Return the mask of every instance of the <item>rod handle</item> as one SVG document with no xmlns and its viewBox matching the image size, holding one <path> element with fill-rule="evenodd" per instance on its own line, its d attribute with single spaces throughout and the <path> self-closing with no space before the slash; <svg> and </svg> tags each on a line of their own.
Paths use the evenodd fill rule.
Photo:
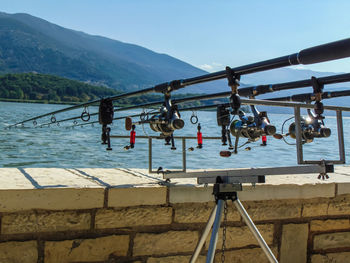
<svg viewBox="0 0 350 263">
<path fill-rule="evenodd" d="M 350 38 L 345 39 L 329 43 L 313 47 L 302 50 L 297 54 L 297 61 L 301 64 L 307 65 L 308 64 L 318 63 L 322 62 L 350 57 Z"/>
</svg>

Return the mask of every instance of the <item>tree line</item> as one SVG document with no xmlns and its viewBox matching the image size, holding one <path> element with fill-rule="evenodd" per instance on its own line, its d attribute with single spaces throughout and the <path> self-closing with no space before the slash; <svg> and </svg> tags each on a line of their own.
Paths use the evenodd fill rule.
<svg viewBox="0 0 350 263">
<path fill-rule="evenodd" d="M 11 74 L 0 75 L 0 99 L 30 102 L 53 103 L 80 103 L 115 95 L 121 94 L 122 92 L 102 86 L 97 86 L 57 76 L 37 73 L 17 73 Z M 159 101 L 163 99 L 163 95 L 145 94 L 144 95 L 126 98 L 118 100 L 118 105 L 135 105 L 147 103 L 155 101 Z M 175 98 L 180 98 L 190 96 L 195 94 L 177 94 L 172 97 Z M 196 101 L 188 105 L 199 105 L 202 103 Z"/>
</svg>

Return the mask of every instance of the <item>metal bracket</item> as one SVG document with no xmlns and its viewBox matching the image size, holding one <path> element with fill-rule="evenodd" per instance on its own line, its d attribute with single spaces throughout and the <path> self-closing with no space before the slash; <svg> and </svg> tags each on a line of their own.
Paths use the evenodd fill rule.
<svg viewBox="0 0 350 263">
<path fill-rule="evenodd" d="M 330 164 L 345 164 L 345 155 L 344 136 L 343 125 L 342 114 L 342 110 L 336 110 L 336 111 L 338 138 L 339 159 L 337 160 L 304 160 L 303 153 L 303 147 L 301 131 L 301 126 L 300 107 L 296 106 L 294 108 L 296 137 L 296 144 L 297 158 L 298 164 L 317 164 L 322 165 L 323 163 Z"/>
<path fill-rule="evenodd" d="M 295 174 L 307 174 L 314 173 L 318 174 L 323 173 L 329 173 L 334 172 L 334 166 L 330 164 L 325 165 L 302 165 L 296 166 L 278 167 L 256 168 L 246 168 L 234 169 L 222 170 L 204 171 L 186 172 L 188 173 L 180 172 L 176 172 L 168 171 L 163 174 L 163 179 L 190 178 L 197 178 L 197 184 L 215 184 L 218 176 L 225 177 L 225 183 L 237 184 L 238 183 L 265 183 L 265 175 L 272 175 Z"/>
</svg>

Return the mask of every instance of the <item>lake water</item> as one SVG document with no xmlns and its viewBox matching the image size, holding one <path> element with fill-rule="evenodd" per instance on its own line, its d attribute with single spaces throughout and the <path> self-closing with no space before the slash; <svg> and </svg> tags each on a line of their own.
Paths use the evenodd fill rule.
<svg viewBox="0 0 350 263">
<path fill-rule="evenodd" d="M 128 143 L 128 139 L 112 139 L 113 151 L 105 151 L 105 145 L 100 144 L 100 125 L 69 128 L 73 125 L 72 121 L 60 126 L 54 125 L 44 128 L 33 128 L 33 123 L 27 123 L 24 128 L 4 129 L 7 125 L 12 124 L 21 120 L 58 109 L 66 107 L 62 105 L 54 105 L 15 103 L 0 102 L 0 167 L 45 167 L 84 168 L 89 167 L 112 168 L 148 168 L 148 139 L 136 139 L 136 145 L 134 149 L 127 151 L 123 149 Z M 204 168 L 229 168 L 297 165 L 295 146 L 286 145 L 282 140 L 268 138 L 268 146 L 261 147 L 259 142 L 249 144 L 251 151 L 245 151 L 243 147 L 237 154 L 227 158 L 220 157 L 219 152 L 226 149 L 219 140 L 204 140 L 204 145 L 202 149 L 187 153 L 187 169 Z M 327 126 L 332 129 L 332 135 L 328 138 L 315 139 L 313 143 L 304 145 L 304 158 L 316 160 L 321 159 L 338 159 L 338 144 L 335 117 L 327 117 L 325 121 Z M 177 150 L 173 151 L 168 146 L 164 146 L 164 140 L 153 140 L 153 169 L 161 166 L 168 169 L 181 168 L 182 162 L 181 149 L 181 140 L 176 141 Z M 216 112 L 196 112 L 202 127 L 203 136 L 220 136 L 221 128 L 216 125 Z M 185 112 L 181 114 L 185 122 L 185 128 L 174 133 L 178 136 L 196 136 L 197 126 L 190 123 L 191 112 Z M 344 131 L 346 155 L 348 161 L 350 157 L 350 118 L 346 117 L 344 121 Z M 113 135 L 130 135 L 124 128 L 124 121 L 117 121 L 111 126 Z M 279 132 L 283 121 L 292 115 L 280 114 L 269 114 L 272 123 L 277 126 Z M 136 135 L 158 135 L 145 124 L 144 131 L 141 126 L 137 126 Z M 56 115 L 57 120 L 73 116 L 73 112 L 69 112 Z M 126 112 L 117 112 L 115 116 L 123 116 L 134 113 L 139 113 L 139 111 L 130 111 Z M 196 140 L 187 140 L 187 147 L 196 147 Z M 38 124 L 49 122 L 49 118 L 42 120 L 38 120 Z M 90 112 L 97 112 L 97 107 L 90 107 Z M 80 115 L 82 110 L 76 110 L 74 115 Z M 287 138 L 289 142 L 293 143 L 293 139 Z M 240 139 L 241 145 L 246 139 Z"/>
</svg>

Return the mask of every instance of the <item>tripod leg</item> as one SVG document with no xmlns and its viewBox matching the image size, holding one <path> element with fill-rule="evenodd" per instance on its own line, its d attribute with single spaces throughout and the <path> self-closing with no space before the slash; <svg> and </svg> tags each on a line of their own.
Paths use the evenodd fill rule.
<svg viewBox="0 0 350 263">
<path fill-rule="evenodd" d="M 208 220 L 207 224 L 201 237 L 191 258 L 190 263 L 195 263 L 203 246 L 210 231 L 213 225 L 216 214 L 217 208 L 217 204 L 213 209 L 211 214 Z"/>
<path fill-rule="evenodd" d="M 222 214 L 223 207 L 224 203 L 224 200 L 219 199 L 217 203 L 217 207 L 216 214 L 213 226 L 211 238 L 206 260 L 206 263 L 212 263 L 214 259 L 216 247 L 218 236 L 218 231 L 219 231 Z"/>
<path fill-rule="evenodd" d="M 234 201 L 235 206 L 250 230 L 258 242 L 260 246 L 271 263 L 278 263 L 274 255 L 259 232 L 254 223 L 249 216 L 247 212 L 243 206 L 238 198 Z"/>
</svg>

